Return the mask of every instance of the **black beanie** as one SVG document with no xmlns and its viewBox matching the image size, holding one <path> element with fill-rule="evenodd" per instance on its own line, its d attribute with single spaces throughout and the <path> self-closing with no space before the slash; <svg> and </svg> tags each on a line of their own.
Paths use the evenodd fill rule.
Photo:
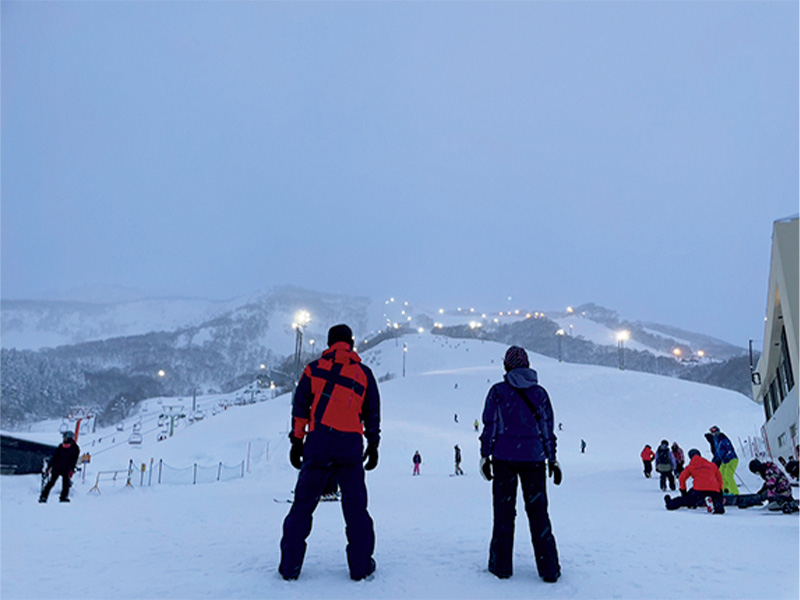
<svg viewBox="0 0 800 600">
<path fill-rule="evenodd" d="M 349 326 L 345 324 L 339 324 L 330 328 L 328 334 L 328 345 L 329 347 L 338 342 L 347 342 L 352 349 L 354 344 L 353 333 Z"/>
<path fill-rule="evenodd" d="M 507 351 L 504 358 L 504 367 L 507 372 L 513 369 L 522 367 L 526 368 L 530 366 L 529 360 L 526 352 L 523 348 L 516 346 L 511 346 Z"/>
</svg>

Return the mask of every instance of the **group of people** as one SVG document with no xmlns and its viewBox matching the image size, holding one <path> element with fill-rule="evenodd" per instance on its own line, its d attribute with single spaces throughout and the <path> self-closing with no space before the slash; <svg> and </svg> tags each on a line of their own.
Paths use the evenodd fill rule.
<svg viewBox="0 0 800 600">
<path fill-rule="evenodd" d="M 799 503 L 793 498 L 789 480 L 779 467 L 772 462 L 763 462 L 757 459 L 751 460 L 748 466 L 751 473 L 759 475 L 765 483 L 756 494 L 741 494 L 734 478 L 739 459 L 730 440 L 717 426 L 712 426 L 705 435 L 710 447 L 712 460 L 703 459 L 700 450 L 693 448 L 688 451 L 689 463 L 684 469 L 683 451 L 675 441 L 670 448 L 668 440 L 662 440 L 655 453 L 649 444 L 641 452 L 645 477 L 651 477 L 653 460 L 655 460 L 655 469 L 660 475 L 660 490 L 665 491 L 668 483 L 671 491 L 675 491 L 674 475 L 678 475 L 678 487 L 681 495 L 673 498 L 668 494 L 664 496 L 665 506 L 669 511 L 684 507 L 694 508 L 705 505 L 715 514 L 724 514 L 726 505 L 742 508 L 759 505 L 768 500 L 770 510 L 780 510 L 786 513 L 797 512 Z M 687 488 L 689 478 L 693 487 Z"/>
<path fill-rule="evenodd" d="M 292 505 L 283 523 L 279 572 L 286 581 L 300 577 L 314 510 L 331 475 L 339 484 L 347 539 L 346 554 L 350 577 L 354 580 L 369 579 L 377 567 L 373 555 L 375 543 L 374 525 L 368 511 L 365 472 L 377 468 L 380 437 L 380 400 L 375 377 L 353 349 L 353 333 L 346 324 L 331 327 L 328 333 L 328 349 L 305 367 L 293 397 L 290 461 L 299 471 Z M 523 348 L 511 346 L 504 357 L 505 378 L 489 390 L 484 406 L 480 469 L 481 475 L 492 483 L 494 518 L 488 565 L 488 570 L 498 578 L 509 578 L 513 572 L 513 549 L 517 487 L 521 483 L 538 573 L 545 582 L 555 583 L 561 574 L 555 539 L 548 513 L 546 477 L 551 477 L 556 485 L 561 482 L 561 470 L 556 458 L 556 438 L 553 432 L 553 411 L 547 391 L 541 386 Z M 456 474 L 462 474 L 460 448 L 455 445 Z M 412 460 L 416 476 L 423 459 L 417 450 Z"/>
</svg>

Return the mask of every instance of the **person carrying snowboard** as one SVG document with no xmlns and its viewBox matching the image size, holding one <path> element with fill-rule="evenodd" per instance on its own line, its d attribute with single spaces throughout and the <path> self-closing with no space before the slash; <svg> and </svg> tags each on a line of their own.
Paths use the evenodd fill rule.
<svg viewBox="0 0 800 600">
<path fill-rule="evenodd" d="M 481 446 L 480 471 L 485 479 L 492 481 L 493 511 L 493 530 L 489 553 L 489 571 L 502 580 L 513 575 L 513 548 L 518 482 L 520 482 L 539 576 L 549 583 L 557 582 L 561 574 L 556 544 L 547 508 L 546 474 L 552 476 L 556 485 L 560 484 L 562 475 L 556 456 L 556 437 L 553 430 L 553 411 L 547 391 L 539 385 L 536 371 L 530 368 L 527 354 L 523 348 L 514 345 L 507 350 L 504 360 L 505 379 L 491 387 L 486 398 L 483 414 L 484 429 L 480 436 Z"/>
<path fill-rule="evenodd" d="M 50 492 L 56 483 L 58 478 L 62 477 L 62 486 L 60 497 L 60 502 L 70 502 L 68 497 L 71 484 L 71 478 L 74 473 L 79 456 L 80 450 L 74 438 L 74 434 L 71 430 L 63 433 L 63 441 L 55 450 L 49 464 L 49 479 L 42 490 L 39 499 L 39 503 L 46 503 Z"/>
<path fill-rule="evenodd" d="M 661 491 L 666 491 L 667 480 L 671 490 L 675 491 L 675 480 L 673 472 L 675 468 L 675 460 L 670 448 L 668 440 L 662 440 L 656 451 L 655 466 L 656 470 L 660 475 L 660 485 Z"/>
<path fill-rule="evenodd" d="M 640 455 L 643 462 L 644 471 L 644 475 L 647 479 L 651 477 L 652 469 L 652 462 L 655 456 L 655 454 L 649 444 L 646 444 Z"/>
<path fill-rule="evenodd" d="M 328 348 L 321 357 L 306 365 L 294 395 L 292 410 L 293 430 L 289 436 L 291 444 L 290 463 L 300 471 L 291 508 L 283 524 L 283 535 L 280 543 L 281 557 L 278 571 L 285 580 L 296 580 L 300 574 L 306 549 L 306 539 L 311 532 L 312 516 L 330 476 L 334 475 L 340 487 L 347 542 L 346 553 L 350 577 L 354 580 L 363 580 L 375 571 L 376 565 L 372 556 L 375 543 L 374 524 L 367 510 L 367 491 L 365 483 L 365 471 L 377 467 L 380 436 L 380 402 L 377 384 L 371 370 L 363 364 L 353 348 L 354 343 L 352 331 L 346 324 L 330 327 L 328 334 Z M 362 450 L 364 436 L 367 441 L 366 451 Z"/>
</svg>

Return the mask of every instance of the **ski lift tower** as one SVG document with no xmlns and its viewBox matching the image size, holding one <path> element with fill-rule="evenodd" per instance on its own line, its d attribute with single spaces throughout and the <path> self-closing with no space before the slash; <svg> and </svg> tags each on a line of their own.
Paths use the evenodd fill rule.
<svg viewBox="0 0 800 600">
<path fill-rule="evenodd" d="M 172 437 L 174 430 L 174 424 L 176 420 L 185 417 L 184 409 L 183 405 L 164 405 L 163 408 L 165 412 L 164 413 L 169 419 L 169 429 L 168 433 L 169 437 Z"/>
<path fill-rule="evenodd" d="M 75 421 L 74 438 L 77 443 L 79 435 L 81 422 L 84 420 L 93 419 L 97 413 L 95 407 L 77 406 L 70 407 L 67 419 L 71 421 Z"/>
</svg>

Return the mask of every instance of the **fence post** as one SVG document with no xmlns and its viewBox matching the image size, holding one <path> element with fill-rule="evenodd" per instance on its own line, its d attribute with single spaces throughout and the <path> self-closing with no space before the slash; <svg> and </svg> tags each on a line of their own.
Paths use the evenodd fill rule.
<svg viewBox="0 0 800 600">
<path fill-rule="evenodd" d="M 251 446 L 251 442 L 248 442 L 247 461 L 247 471 L 249 474 L 250 470 L 250 464 Z"/>
<path fill-rule="evenodd" d="M 194 463 L 194 472 L 193 485 L 197 484 L 196 483 L 197 469 L 197 463 Z"/>
<path fill-rule="evenodd" d="M 220 479 L 221 473 L 222 463 L 220 460 L 218 467 L 218 472 L 217 481 L 221 480 Z"/>
<path fill-rule="evenodd" d="M 159 462 L 159 467 L 158 484 L 161 484 L 162 482 L 162 473 L 163 459 L 160 459 Z"/>
<path fill-rule="evenodd" d="M 150 464 L 149 478 L 148 483 L 148 487 L 152 487 L 152 479 L 153 467 L 154 459 L 155 458 L 151 457 Z"/>
<path fill-rule="evenodd" d="M 133 461 L 131 458 L 129 461 L 128 473 L 127 476 L 126 486 L 129 487 L 133 487 L 132 483 Z"/>
</svg>

